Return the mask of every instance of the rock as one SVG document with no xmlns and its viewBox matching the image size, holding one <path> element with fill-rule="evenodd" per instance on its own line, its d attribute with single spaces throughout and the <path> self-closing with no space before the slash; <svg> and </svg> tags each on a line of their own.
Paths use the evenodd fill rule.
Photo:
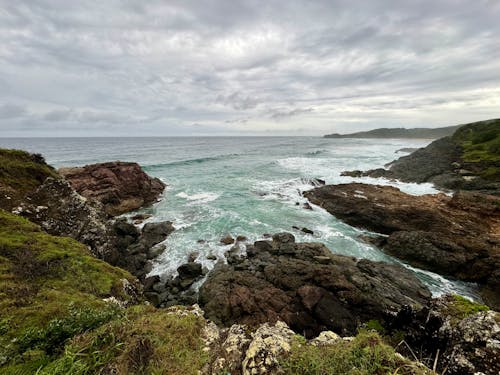
<svg viewBox="0 0 500 375">
<path fill-rule="evenodd" d="M 191 263 L 187 263 L 182 265 L 177 268 L 178 273 L 181 280 L 196 278 L 202 275 L 203 274 L 202 269 L 202 267 L 200 263 L 196 263 L 192 262 Z"/>
<path fill-rule="evenodd" d="M 284 323 L 279 321 L 272 325 L 266 323 L 259 327 L 252 335 L 252 340 L 246 352 L 242 365 L 243 375 L 274 374 L 278 373 L 279 367 L 279 360 L 281 356 L 291 351 L 291 343 L 295 333 Z"/>
<path fill-rule="evenodd" d="M 438 352 L 437 373 L 444 373 L 453 375 L 498 374 L 500 370 L 500 322 L 500 313 L 493 311 L 483 311 L 486 307 L 473 304 L 458 296 L 444 296 L 432 300 L 428 307 L 416 312 L 409 308 L 401 312 L 395 321 L 396 325 L 391 327 L 391 332 L 397 331 L 405 333 L 404 339 L 414 350 L 418 350 L 417 355 L 421 358 L 429 358 L 427 365 L 431 368 Z"/>
<path fill-rule="evenodd" d="M 314 231 L 311 230 L 307 228 L 304 227 L 300 230 L 304 233 L 312 235 L 314 234 Z"/>
<path fill-rule="evenodd" d="M 200 239 L 196 241 L 198 242 L 196 243 L 200 244 L 204 244 L 208 241 L 201 239 Z"/>
<path fill-rule="evenodd" d="M 195 262 L 195 261 L 198 257 L 199 256 L 199 252 L 193 252 L 189 254 L 188 259 L 188 263 L 192 263 Z"/>
<path fill-rule="evenodd" d="M 493 311 L 486 311 L 471 316 L 464 319 L 454 327 L 441 327 L 441 334 L 449 338 L 448 350 L 443 354 L 447 361 L 448 374 L 452 375 L 485 373 L 483 374 L 500 374 L 500 314 Z"/>
<path fill-rule="evenodd" d="M 153 289 L 153 285 L 160 283 L 161 280 L 159 276 L 157 275 L 152 276 L 148 277 L 144 280 L 143 285 L 144 291 L 152 291 Z"/>
<path fill-rule="evenodd" d="M 450 197 L 443 194 L 418 196 L 408 195 L 393 187 L 369 185 L 354 183 L 350 184 L 325 186 L 304 193 L 306 197 L 340 219 L 351 225 L 388 235 L 387 237 L 378 239 L 374 243 L 381 246 L 383 250 L 417 267 L 426 269 L 463 280 L 477 282 L 483 285 L 482 295 L 486 302 L 494 308 L 500 308 L 500 276 L 498 271 L 500 267 L 500 198 L 469 192 L 459 192 Z M 361 192 L 366 199 L 358 199 Z"/>
<path fill-rule="evenodd" d="M 217 256 L 213 255 L 214 254 L 211 254 L 207 255 L 206 259 L 209 260 L 213 260 L 213 261 L 217 260 Z"/>
<path fill-rule="evenodd" d="M 114 216 L 127 212 L 132 211 L 155 202 L 159 197 L 165 188 L 165 184 L 158 179 L 148 176 L 137 163 L 132 163 L 116 161 L 117 162 L 100 163 L 77 168 L 63 168 L 59 169 L 59 173 L 64 177 L 79 194 L 89 199 L 101 202 L 104 206 L 106 211 L 109 215 Z"/>
<path fill-rule="evenodd" d="M 221 239 L 220 242 L 221 244 L 228 245 L 233 244 L 235 242 L 234 238 L 233 238 L 229 235 L 227 235 L 227 236 Z"/>
<path fill-rule="evenodd" d="M 341 172 L 341 176 L 354 177 L 356 178 L 363 177 L 363 171 L 359 170 L 355 170 L 353 171 L 345 171 Z"/>
<path fill-rule="evenodd" d="M 93 205 L 89 204 L 86 199 L 74 191 L 65 180 L 53 178 L 47 178 L 37 189 L 28 195 L 18 209 L 17 213 L 40 225 L 42 229 L 51 234 L 70 237 L 88 246 L 96 257 L 103 259 L 113 264 L 117 261 L 119 254 L 113 244 L 115 237 L 114 232 L 99 204 Z M 46 206 L 47 210 L 37 210 L 37 206 Z"/>
<path fill-rule="evenodd" d="M 233 264 L 218 264 L 208 276 L 206 282 L 201 286 L 199 300 L 209 318 L 217 323 L 226 325 L 237 324 L 247 324 L 252 325 L 281 320 L 288 324 L 293 330 L 309 337 L 314 336 L 325 330 L 333 330 L 340 333 L 353 333 L 358 323 L 372 319 L 385 319 L 398 311 L 405 305 L 424 306 L 430 298 L 430 293 L 411 272 L 399 266 L 332 254 L 324 245 L 317 243 L 296 243 L 292 234 L 282 233 L 273 236 L 273 241 L 256 241 L 253 246 L 257 249 L 251 257 L 244 258 Z M 328 265 L 323 259 L 329 259 Z M 322 257 L 320 261 L 314 257 Z"/>
<path fill-rule="evenodd" d="M 133 215 L 130 219 L 136 224 L 140 224 L 144 221 L 152 217 L 154 215 L 148 214 L 135 214 L 137 215 Z"/>
<path fill-rule="evenodd" d="M 323 331 L 315 338 L 311 340 L 310 339 L 310 344 L 316 346 L 323 346 L 332 345 L 342 339 L 340 336 L 335 333 L 331 331 Z"/>
<path fill-rule="evenodd" d="M 236 239 L 237 242 L 242 242 L 247 240 L 247 237 L 242 235 L 238 235 Z"/>
<path fill-rule="evenodd" d="M 307 202 L 303 204 L 303 208 L 309 210 L 313 210 L 312 206 L 308 203 Z"/>
<path fill-rule="evenodd" d="M 149 248 L 165 240 L 175 229 L 170 221 L 165 221 L 161 222 L 148 223 L 142 228 L 141 237 L 141 242 L 145 247 Z"/>
</svg>

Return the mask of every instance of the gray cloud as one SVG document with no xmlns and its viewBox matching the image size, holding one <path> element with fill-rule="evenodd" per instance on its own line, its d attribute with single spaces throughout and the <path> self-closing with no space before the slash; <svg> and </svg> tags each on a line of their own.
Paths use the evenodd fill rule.
<svg viewBox="0 0 500 375">
<path fill-rule="evenodd" d="M 292 1 L 212 0 L 201 3 L 195 0 L 107 1 L 96 6 L 92 1 L 37 0 L 0 0 L 0 135 L 50 135 L 54 132 L 94 135 L 107 134 L 109 128 L 127 135 L 250 134 L 281 134 L 287 130 L 292 134 L 307 132 L 314 134 L 359 130 L 382 126 L 441 126 L 500 116 L 500 5 L 499 1 L 425 0 L 406 2 L 391 0 L 374 0 L 355 5 L 349 0 Z"/>
<path fill-rule="evenodd" d="M 13 104 L 2 104 L 4 105 L 0 105 L 0 119 L 12 119 L 17 118 L 23 116 L 26 112 L 26 111 L 25 107 Z"/>
</svg>

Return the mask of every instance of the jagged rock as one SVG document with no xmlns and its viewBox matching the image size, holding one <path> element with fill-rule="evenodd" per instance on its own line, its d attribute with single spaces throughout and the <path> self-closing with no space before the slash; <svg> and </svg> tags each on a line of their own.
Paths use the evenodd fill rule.
<svg viewBox="0 0 500 375">
<path fill-rule="evenodd" d="M 273 242 L 261 241 L 254 242 L 252 255 L 230 264 L 218 264 L 201 287 L 199 300 L 211 320 L 226 325 L 236 323 L 253 325 L 261 323 L 282 320 L 297 332 L 304 333 L 308 336 L 313 336 L 324 330 L 331 329 L 345 334 L 355 331 L 358 322 L 374 319 L 383 319 L 408 304 L 418 306 L 425 305 L 430 297 L 430 293 L 411 272 L 399 266 L 332 254 L 322 243 L 306 243 L 296 244 L 292 234 L 283 233 L 273 236 Z"/>
<path fill-rule="evenodd" d="M 15 212 L 38 224 L 50 234 L 71 237 L 88 246 L 94 255 L 109 262 L 114 264 L 120 255 L 110 243 L 113 234 L 106 217 L 99 205 L 90 205 L 86 199 L 74 191 L 66 181 L 49 177 L 33 192 L 28 195 Z M 42 206 L 47 208 L 42 210 L 37 208 Z"/>
<path fill-rule="evenodd" d="M 484 373 L 485 374 L 500 374 L 500 314 L 493 311 L 487 311 L 475 314 L 460 321 L 455 327 L 447 326 L 443 326 L 440 331 L 441 335 L 447 337 L 449 341 L 448 349 L 443 355 L 447 362 L 448 374 L 452 375 Z"/>
<path fill-rule="evenodd" d="M 295 334 L 285 323 L 279 321 L 272 325 L 266 323 L 260 326 L 252 335 L 252 340 L 246 352 L 242 365 L 243 375 L 277 374 L 279 369 L 279 357 L 290 352 L 292 339 Z"/>
<path fill-rule="evenodd" d="M 354 183 L 350 184 L 324 186 L 304 193 L 306 197 L 340 219 L 351 225 L 368 229 L 388 236 L 376 239 L 376 243 L 389 253 L 417 267 L 465 280 L 483 284 L 482 296 L 489 305 L 496 308 L 500 308 L 500 230 L 500 198 L 469 192 L 459 192 L 450 197 L 443 194 L 418 196 L 406 194 L 393 187 Z"/>
<path fill-rule="evenodd" d="M 236 238 L 237 243 L 238 242 L 242 242 L 247 240 L 247 237 L 242 235 L 238 235 Z"/>
<path fill-rule="evenodd" d="M 101 202 L 104 206 L 106 211 L 109 215 L 114 216 L 137 209 L 144 206 L 155 202 L 163 191 L 166 185 L 158 179 L 148 176 L 137 163 L 132 163 L 116 161 L 116 162 L 101 163 L 74 168 L 60 168 L 58 172 L 68 180 L 73 188 L 79 193 L 89 199 Z"/>
</svg>

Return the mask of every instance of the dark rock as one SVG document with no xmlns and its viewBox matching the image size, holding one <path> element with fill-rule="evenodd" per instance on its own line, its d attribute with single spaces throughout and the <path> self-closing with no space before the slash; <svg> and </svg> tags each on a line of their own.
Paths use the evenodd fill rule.
<svg viewBox="0 0 500 375">
<path fill-rule="evenodd" d="M 144 280 L 143 285 L 144 291 L 151 291 L 153 287 L 153 285 L 160 282 L 161 280 L 159 276 L 157 275 L 152 276 L 148 277 Z"/>
<path fill-rule="evenodd" d="M 303 204 L 303 208 L 309 210 L 313 210 L 312 206 L 308 203 L 307 202 Z"/>
<path fill-rule="evenodd" d="M 500 313 L 493 311 L 476 311 L 470 310 L 466 313 L 468 308 L 466 303 L 456 296 L 445 296 L 433 299 L 428 308 L 416 311 L 409 307 L 401 311 L 393 322 L 393 326 L 387 326 L 390 332 L 404 332 L 406 341 L 417 353 L 418 358 L 428 358 L 426 363 L 428 367 L 433 367 L 438 350 L 437 373 L 444 373 L 453 375 L 498 374 L 500 369 L 500 344 Z M 409 352 L 404 354 L 413 355 Z"/>
<path fill-rule="evenodd" d="M 341 172 L 341 176 L 355 177 L 356 178 L 363 177 L 363 171 L 359 170 L 355 170 L 353 171 L 345 171 Z"/>
<path fill-rule="evenodd" d="M 189 254 L 188 259 L 188 263 L 192 263 L 195 262 L 195 261 L 198 257 L 199 256 L 199 252 L 193 252 Z"/>
<path fill-rule="evenodd" d="M 130 218 L 134 223 L 135 224 L 140 224 L 144 221 L 152 217 L 154 215 L 148 214 L 138 214 L 134 215 Z"/>
<path fill-rule="evenodd" d="M 175 229 L 170 221 L 165 221 L 161 222 L 148 223 L 143 226 L 141 234 L 141 242 L 145 247 L 149 248 L 165 240 Z"/>
<path fill-rule="evenodd" d="M 63 168 L 59 169 L 59 173 L 64 176 L 75 190 L 86 198 L 98 201 L 104 205 L 106 212 L 110 215 L 114 216 L 137 209 L 141 207 L 156 202 L 166 185 L 158 179 L 148 176 L 137 163 L 132 163 L 116 161 L 117 162 L 100 163 L 77 168 Z"/>
<path fill-rule="evenodd" d="M 209 260 L 217 260 L 217 257 L 215 255 L 211 254 L 206 257 L 208 261 Z"/>
<path fill-rule="evenodd" d="M 208 276 L 207 280 L 200 289 L 200 302 L 209 318 L 216 322 L 228 325 L 235 323 L 255 324 L 268 321 L 283 320 L 297 332 L 312 336 L 327 328 L 338 332 L 351 333 L 356 329 L 358 322 L 374 319 L 385 319 L 399 311 L 405 305 L 423 306 L 429 301 L 430 293 L 411 272 L 399 266 L 363 260 L 332 254 L 324 245 L 317 243 L 303 243 L 297 244 L 291 234 L 282 233 L 273 236 L 273 242 L 258 241 L 253 245 L 256 250 L 251 257 L 243 259 L 238 263 L 225 265 L 220 263 Z"/>
<path fill-rule="evenodd" d="M 192 262 L 184 264 L 177 268 L 178 273 L 181 280 L 195 278 L 202 275 L 203 273 L 201 264 Z"/>
<path fill-rule="evenodd" d="M 238 235 L 236 239 L 237 242 L 242 242 L 247 240 L 247 237 L 242 235 Z"/>
<path fill-rule="evenodd" d="M 198 242 L 196 243 L 201 244 L 205 244 L 206 242 L 206 240 L 200 239 L 196 241 Z"/>
<path fill-rule="evenodd" d="M 233 244 L 235 242 L 234 238 L 233 238 L 229 235 L 227 235 L 227 236 L 221 239 L 220 242 L 221 244 L 228 245 Z"/>
<path fill-rule="evenodd" d="M 493 291 L 500 283 L 496 270 L 500 269 L 500 198 L 469 192 L 460 192 L 451 197 L 442 194 L 434 195 L 414 196 L 403 193 L 394 187 L 359 184 L 346 184 L 321 187 L 305 193 L 306 197 L 350 225 L 389 235 L 377 244 L 387 252 L 417 267 L 426 269 L 463 280 L 477 282 L 483 285 L 483 299 L 494 308 L 500 308 L 500 289 Z"/>
<path fill-rule="evenodd" d="M 312 235 L 314 234 L 314 231 L 311 230 L 307 228 L 304 227 L 300 230 L 304 233 Z"/>
</svg>

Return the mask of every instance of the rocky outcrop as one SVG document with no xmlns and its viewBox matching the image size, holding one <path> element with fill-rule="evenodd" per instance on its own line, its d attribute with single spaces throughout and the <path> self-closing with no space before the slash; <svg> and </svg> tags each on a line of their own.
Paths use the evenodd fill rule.
<svg viewBox="0 0 500 375">
<path fill-rule="evenodd" d="M 123 162 L 118 161 L 114 162 L 101 163 L 74 168 L 63 168 L 59 169 L 59 173 L 65 178 L 78 193 L 87 198 L 102 203 L 107 213 L 112 216 L 135 210 L 146 205 L 156 202 L 158 198 L 165 188 L 165 184 L 158 179 L 148 176 L 137 163 Z"/>
<path fill-rule="evenodd" d="M 454 296 L 444 296 L 433 300 L 429 306 L 415 313 L 410 310 L 402 311 L 394 322 L 399 322 L 390 329 L 405 333 L 405 340 L 408 345 L 418 351 L 418 356 L 422 358 L 428 358 L 427 365 L 433 368 L 435 360 L 438 372 L 452 375 L 479 374 L 498 374 L 500 370 L 500 320 L 500 313 L 489 310 L 485 306 L 472 303 L 462 297 Z"/>
<path fill-rule="evenodd" d="M 106 216 L 99 205 L 90 205 L 87 200 L 72 189 L 68 182 L 61 179 L 48 177 L 34 192 L 27 195 L 19 206 L 15 208 L 12 212 L 22 215 L 38 225 L 47 232 L 53 235 L 70 237 L 88 246 L 96 257 L 103 259 L 112 263 L 116 260 L 118 255 L 110 244 L 111 231 Z"/>
<path fill-rule="evenodd" d="M 342 176 L 384 178 L 395 179 L 406 182 L 415 182 L 420 183 L 427 182 L 432 183 L 439 188 L 455 190 L 460 189 L 500 196 L 500 120 L 496 119 L 469 124 L 459 127 L 452 136 L 438 139 L 424 148 L 421 148 L 386 165 L 387 169 L 381 168 L 365 171 L 348 171 L 342 172 Z"/>
<path fill-rule="evenodd" d="M 237 323 L 253 325 L 281 320 L 287 323 L 294 331 L 302 333 L 309 337 L 313 336 L 326 329 L 331 329 L 340 333 L 349 333 L 354 331 L 360 322 L 372 319 L 384 319 L 396 313 L 405 305 L 421 306 L 427 303 L 430 297 L 430 293 L 411 272 L 400 266 L 332 254 L 322 243 L 296 243 L 293 235 L 286 233 L 273 235 L 273 241 L 258 241 L 246 248 L 246 257 L 230 257 L 228 265 L 218 264 L 201 287 L 199 300 L 211 320 L 226 325 Z"/>
<path fill-rule="evenodd" d="M 111 264 L 122 267 L 141 279 L 151 270 L 152 265 L 151 260 L 164 250 L 154 246 L 165 240 L 174 229 L 171 222 L 146 223 L 140 231 L 124 219 L 113 221 L 109 220 L 99 202 L 90 202 L 72 189 L 68 182 L 62 179 L 47 178 L 43 184 L 32 193 L 25 197 L 24 202 L 14 209 L 15 213 L 19 214 L 38 224 L 47 232 L 54 235 L 70 237 L 88 246 L 95 256 L 106 261 Z"/>
<path fill-rule="evenodd" d="M 348 184 L 325 186 L 303 193 L 311 202 L 324 208 L 333 215 L 351 225 L 387 235 L 377 240 L 377 244 L 387 252 L 415 266 L 464 280 L 477 282 L 483 285 L 482 295 L 489 305 L 496 308 L 500 307 L 500 198 L 469 192 L 458 192 L 452 198 L 443 194 L 418 196 L 408 195 L 393 187 L 352 183 Z"/>
</svg>

